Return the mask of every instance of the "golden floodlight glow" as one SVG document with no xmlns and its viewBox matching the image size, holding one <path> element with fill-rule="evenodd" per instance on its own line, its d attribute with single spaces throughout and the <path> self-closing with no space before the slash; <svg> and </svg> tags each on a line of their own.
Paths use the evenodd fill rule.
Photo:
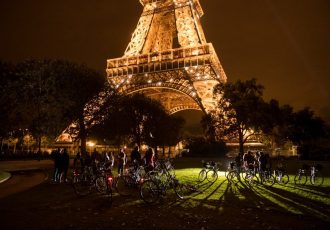
<svg viewBox="0 0 330 230">
<path fill-rule="evenodd" d="M 95 142 L 89 141 L 85 144 L 89 147 L 93 147 L 97 144 Z"/>
<path fill-rule="evenodd" d="M 214 49 L 212 44 L 207 42 L 200 22 L 200 18 L 204 13 L 198 0 L 139 0 L 144 8 L 130 42 L 121 58 L 111 59 L 107 60 L 107 75 L 110 82 L 115 82 L 118 91 L 124 94 L 129 94 L 137 92 L 141 92 L 150 97 L 158 100 L 162 102 L 167 110 L 171 113 L 186 109 L 198 109 L 205 112 L 214 109 L 215 104 L 213 101 L 213 87 L 220 82 L 225 82 L 227 78 Z M 127 81 L 124 88 L 122 79 L 126 79 L 128 74 L 131 81 Z M 198 93 L 191 94 L 192 89 Z M 182 94 L 178 98 L 178 91 Z M 174 82 L 178 84 L 168 84 Z M 203 73 L 203 81 L 201 76 Z M 178 44 L 174 43 L 175 40 Z"/>
<path fill-rule="evenodd" d="M 123 56 L 115 59 L 108 59 L 106 69 L 109 86 L 121 94 L 142 93 L 151 98 L 161 102 L 170 114 L 187 109 L 201 110 L 206 113 L 214 109 L 216 104 L 213 95 L 213 87 L 219 83 L 228 81 L 226 75 L 212 44 L 207 42 L 203 30 L 200 20 L 204 13 L 200 4 L 199 0 L 139 0 L 143 7 L 143 11 Z M 98 122 L 93 119 L 95 113 L 103 109 L 108 95 L 107 89 L 99 93 L 98 97 L 87 104 L 85 110 L 85 126 L 91 126 Z M 70 125 L 63 133 L 70 133 L 74 137 L 78 136 L 77 122 Z"/>
</svg>

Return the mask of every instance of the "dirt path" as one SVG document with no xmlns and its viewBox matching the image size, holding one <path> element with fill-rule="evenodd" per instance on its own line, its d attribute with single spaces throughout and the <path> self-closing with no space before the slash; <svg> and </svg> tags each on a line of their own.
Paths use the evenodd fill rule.
<svg viewBox="0 0 330 230">
<path fill-rule="evenodd" d="M 21 171 L 13 172 L 11 178 L 3 183 L 0 183 L 0 199 L 5 197 L 11 195 L 23 192 L 36 186 L 42 183 L 48 178 L 47 173 L 46 175 L 44 171 L 37 170 L 33 170 L 35 171 Z"/>
</svg>

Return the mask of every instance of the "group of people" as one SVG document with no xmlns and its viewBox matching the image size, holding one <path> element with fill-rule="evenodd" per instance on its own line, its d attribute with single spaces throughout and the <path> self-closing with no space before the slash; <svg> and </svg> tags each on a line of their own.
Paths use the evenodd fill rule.
<svg viewBox="0 0 330 230">
<path fill-rule="evenodd" d="M 67 174 L 69 166 L 69 155 L 66 148 L 61 148 L 63 149 L 58 148 L 58 149 L 53 151 L 51 154 L 51 156 L 54 162 L 54 169 L 53 178 L 53 182 L 58 183 L 67 182 Z"/>
<path fill-rule="evenodd" d="M 138 146 L 136 146 L 131 153 L 131 156 L 130 163 L 136 168 L 141 165 L 145 165 L 145 167 L 147 171 L 151 171 L 153 170 L 155 166 L 155 162 L 157 157 L 153 149 L 150 146 L 147 150 L 144 157 L 142 158 L 140 151 Z M 125 153 L 125 149 L 120 149 L 120 151 L 118 155 L 118 174 L 121 175 L 123 174 L 123 170 L 128 161 Z"/>
<path fill-rule="evenodd" d="M 140 150 L 138 146 L 136 146 L 131 153 L 130 160 L 128 159 L 125 148 L 121 148 L 117 155 L 112 152 L 107 152 L 101 155 L 96 149 L 90 154 L 87 152 L 82 153 L 78 152 L 74 158 L 73 167 L 76 170 L 80 170 L 87 166 L 92 168 L 95 172 L 100 162 L 105 163 L 105 167 L 110 168 L 114 166 L 115 162 L 117 163 L 118 173 L 120 175 L 124 174 L 124 169 L 127 164 L 130 163 L 136 167 L 140 165 L 146 165 L 146 170 L 150 171 L 154 169 L 156 159 L 156 155 L 153 149 L 150 146 L 147 150 L 144 157 L 141 156 Z"/>
<path fill-rule="evenodd" d="M 249 151 L 243 155 L 243 167 L 247 169 L 250 169 L 256 171 L 262 172 L 266 170 L 267 168 L 270 169 L 271 167 L 270 162 L 271 164 L 269 155 L 261 151 L 259 151 L 253 154 L 251 151 Z"/>
</svg>

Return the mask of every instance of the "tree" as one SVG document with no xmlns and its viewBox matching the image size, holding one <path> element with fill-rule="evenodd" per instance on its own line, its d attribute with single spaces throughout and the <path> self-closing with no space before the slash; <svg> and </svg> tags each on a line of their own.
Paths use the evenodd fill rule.
<svg viewBox="0 0 330 230">
<path fill-rule="evenodd" d="M 149 98 L 141 94 L 134 94 L 136 95 L 120 96 L 114 96 L 108 106 L 105 106 L 102 112 L 103 121 L 93 128 L 93 135 L 103 138 L 112 140 L 117 144 L 121 144 L 123 140 L 130 139 L 132 143 L 134 143 L 140 146 L 143 144 L 147 144 L 155 147 L 159 145 L 168 145 L 177 144 L 177 142 L 182 125 L 182 120 L 170 117 L 166 112 L 163 106 L 157 101 Z"/>
<path fill-rule="evenodd" d="M 262 98 L 264 86 L 257 84 L 256 78 L 245 81 L 239 81 L 232 83 L 221 83 L 215 86 L 214 93 L 215 97 L 218 98 L 217 111 L 213 111 L 210 115 L 214 118 L 213 123 L 216 128 L 217 136 L 225 137 L 228 139 L 236 139 L 239 143 L 239 151 L 241 156 L 244 152 L 244 143 L 251 137 L 261 130 L 261 125 L 260 120 L 262 116 L 262 107 L 264 102 Z"/>
<path fill-rule="evenodd" d="M 155 146 L 159 146 L 163 147 L 163 154 L 165 154 L 165 146 L 169 146 L 168 147 L 177 145 L 180 141 L 182 137 L 182 129 L 184 125 L 185 121 L 182 117 L 175 117 L 171 116 L 168 114 L 163 114 L 164 116 L 157 119 L 150 128 L 152 135 L 147 136 L 146 142 L 148 145 Z"/>
<path fill-rule="evenodd" d="M 58 91 L 59 100 L 66 105 L 64 112 L 67 118 L 71 118 L 70 124 L 73 120 L 78 120 L 79 130 L 78 138 L 80 139 L 82 151 L 86 151 L 86 141 L 88 133 L 87 126 L 89 124 L 85 124 L 85 120 L 86 116 L 90 116 L 90 114 L 86 114 L 85 107 L 88 102 L 92 101 L 97 103 L 97 95 L 105 85 L 105 76 L 102 74 L 84 65 L 80 65 L 73 63 L 69 62 L 65 62 L 59 61 L 59 63 L 54 63 L 55 73 L 60 76 L 61 81 L 57 81 L 59 87 L 57 87 Z"/>
<path fill-rule="evenodd" d="M 261 110 L 262 115 L 260 118 L 261 129 L 264 137 L 268 138 L 273 150 L 277 146 L 283 145 L 288 140 L 287 135 L 289 127 L 292 122 L 293 116 L 293 108 L 289 105 L 284 105 L 280 106 L 278 101 L 272 98 L 268 103 L 264 103 Z"/>
<path fill-rule="evenodd" d="M 11 129 L 27 129 L 37 138 L 40 151 L 41 140 L 43 135 L 55 137 L 65 129 L 67 125 L 76 119 L 82 120 L 81 115 L 83 114 L 85 103 L 91 99 L 101 88 L 105 80 L 104 76 L 93 70 L 85 66 L 62 60 L 28 60 L 11 66 L 10 71 L 1 71 L 1 78 L 7 83 L 2 85 L 1 90 L 3 93 L 1 97 L 1 108 L 7 111 L 9 124 L 11 125 Z M 0 65 L 2 69 L 9 69 L 5 65 Z M 82 136 L 84 136 L 84 127 L 82 126 Z"/>
<path fill-rule="evenodd" d="M 287 134 L 288 134 L 288 138 L 294 143 L 300 145 L 304 144 L 304 142 L 312 140 L 316 140 L 327 136 L 327 128 L 325 122 L 319 117 L 315 116 L 314 112 L 309 108 L 305 108 L 299 111 L 298 111 L 293 114 L 293 121 Z"/>
</svg>

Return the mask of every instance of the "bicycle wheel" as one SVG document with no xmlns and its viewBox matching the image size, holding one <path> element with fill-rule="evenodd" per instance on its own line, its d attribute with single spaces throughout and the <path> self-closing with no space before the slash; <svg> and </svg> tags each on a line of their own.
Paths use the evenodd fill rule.
<svg viewBox="0 0 330 230">
<path fill-rule="evenodd" d="M 209 172 L 208 170 L 206 177 L 209 182 L 213 183 L 217 180 L 218 176 L 217 171 L 215 170 L 210 170 Z"/>
<path fill-rule="evenodd" d="M 183 199 L 187 198 L 187 195 L 188 197 L 190 191 L 186 185 L 179 182 L 178 180 L 174 179 L 173 184 L 173 189 L 178 198 Z"/>
<path fill-rule="evenodd" d="M 140 186 L 140 196 L 143 201 L 148 204 L 151 204 L 157 202 L 159 198 L 159 188 L 157 184 L 152 180 L 145 180 Z"/>
<path fill-rule="evenodd" d="M 228 182 L 230 183 L 234 183 L 238 182 L 237 173 L 234 171 L 230 171 L 229 173 L 228 171 L 227 178 Z"/>
<path fill-rule="evenodd" d="M 285 174 L 284 174 L 281 179 L 280 184 L 285 185 L 288 183 L 289 183 L 290 179 L 289 175 Z"/>
<path fill-rule="evenodd" d="M 254 186 L 259 184 L 259 180 L 257 176 L 251 173 L 246 173 L 246 175 L 244 179 L 246 183 L 250 186 Z"/>
<path fill-rule="evenodd" d="M 298 173 L 295 177 L 294 180 L 295 185 L 305 185 L 307 181 L 307 176 L 303 174 Z"/>
<path fill-rule="evenodd" d="M 118 194 L 120 194 L 122 196 L 130 196 L 132 194 L 133 184 L 132 179 L 128 176 L 118 176 L 115 183 L 115 188 Z"/>
<path fill-rule="evenodd" d="M 96 188 L 99 193 L 106 194 L 107 192 L 107 182 L 105 176 L 100 176 L 96 178 L 95 183 Z"/>
<path fill-rule="evenodd" d="M 313 185 L 317 186 L 321 186 L 323 184 L 324 180 L 324 178 L 322 174 L 320 173 L 322 172 L 319 172 L 315 173 L 315 175 L 310 177 L 310 183 Z"/>
<path fill-rule="evenodd" d="M 112 191 L 112 186 L 111 182 L 107 182 L 106 185 L 106 195 L 107 203 L 108 201 L 109 205 L 112 205 L 113 198 L 112 194 L 113 196 Z"/>
<path fill-rule="evenodd" d="M 205 169 L 202 169 L 199 174 L 198 176 L 198 180 L 199 182 L 203 182 L 206 178 L 206 174 L 207 174 Z"/>
<path fill-rule="evenodd" d="M 273 175 L 269 174 L 265 174 L 262 176 L 262 180 L 261 180 L 264 185 L 269 186 L 273 186 L 275 182 L 275 177 Z"/>
<path fill-rule="evenodd" d="M 72 184 L 74 191 L 76 195 L 82 197 L 82 196 L 86 196 L 90 194 L 92 190 L 92 179 L 87 176 L 83 174 L 82 174 L 75 177 Z"/>
</svg>

